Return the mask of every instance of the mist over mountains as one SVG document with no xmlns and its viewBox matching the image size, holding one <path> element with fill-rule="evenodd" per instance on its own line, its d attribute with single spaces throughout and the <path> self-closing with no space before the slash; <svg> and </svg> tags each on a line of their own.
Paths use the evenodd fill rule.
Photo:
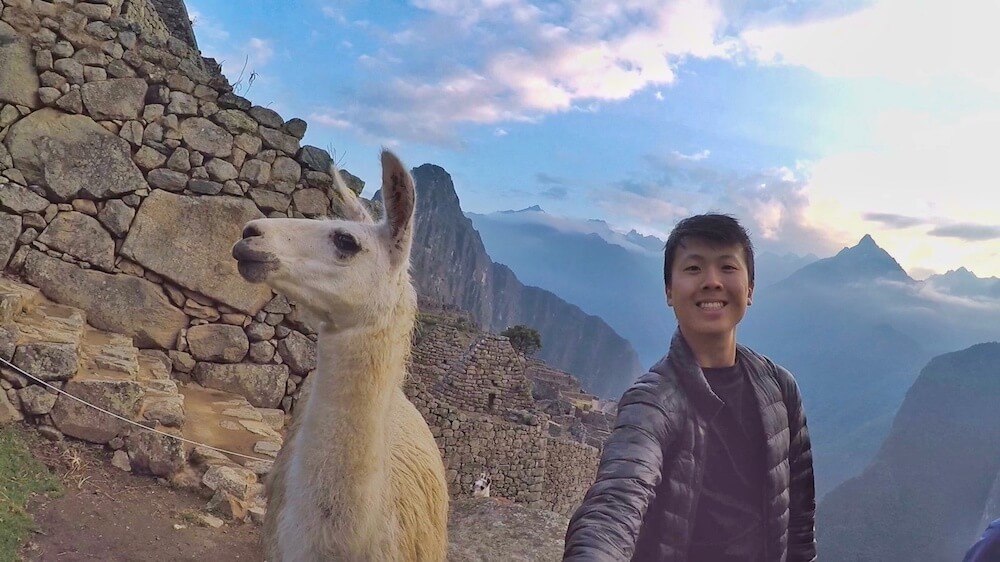
<svg viewBox="0 0 1000 562">
<path fill-rule="evenodd" d="M 962 269 L 920 281 L 913 280 L 871 236 L 865 236 L 855 245 L 825 259 L 758 252 L 754 303 L 739 329 L 739 339 L 792 370 L 802 388 L 813 439 L 818 491 L 821 496 L 844 480 L 860 473 L 877 451 L 889 431 L 893 417 L 920 369 L 934 356 L 1000 338 L 1000 279 L 981 279 Z M 634 345 L 645 367 L 662 357 L 676 322 L 663 300 L 662 240 L 616 232 L 601 221 L 576 221 L 550 215 L 536 207 L 521 210 L 469 216 L 493 259 L 510 267 L 524 282 L 546 288 L 589 313 L 598 315 Z"/>
</svg>

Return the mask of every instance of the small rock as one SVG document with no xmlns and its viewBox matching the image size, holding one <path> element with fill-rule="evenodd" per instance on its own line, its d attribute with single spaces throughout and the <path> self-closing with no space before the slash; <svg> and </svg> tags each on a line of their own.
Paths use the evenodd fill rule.
<svg viewBox="0 0 1000 562">
<path fill-rule="evenodd" d="M 213 528 L 221 528 L 225 523 L 221 518 L 216 517 L 209 514 L 199 513 L 196 517 L 199 523 L 205 526 Z"/>
<path fill-rule="evenodd" d="M 127 472 L 131 472 L 132 468 L 128 455 L 124 450 L 120 449 L 116 450 L 112 458 L 111 463 L 115 467 Z"/>
</svg>

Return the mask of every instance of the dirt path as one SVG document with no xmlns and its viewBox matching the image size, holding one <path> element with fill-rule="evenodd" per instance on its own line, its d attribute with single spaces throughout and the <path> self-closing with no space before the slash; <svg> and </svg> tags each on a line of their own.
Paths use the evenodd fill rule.
<svg viewBox="0 0 1000 562">
<path fill-rule="evenodd" d="M 66 492 L 60 499 L 36 498 L 29 506 L 39 530 L 28 538 L 22 550 L 22 559 L 28 561 L 130 561 L 141 562 L 200 561 L 221 562 L 233 560 L 258 562 L 262 559 L 258 545 L 259 527 L 252 524 L 228 524 L 217 530 L 192 523 L 191 514 L 201 512 L 206 500 L 188 491 L 174 489 L 158 484 L 149 476 L 135 476 L 111 466 L 108 454 L 100 448 L 77 443 L 51 443 L 40 441 L 32 452 L 54 472 L 62 477 Z M 175 529 L 174 524 L 183 525 L 183 529 Z"/>
</svg>

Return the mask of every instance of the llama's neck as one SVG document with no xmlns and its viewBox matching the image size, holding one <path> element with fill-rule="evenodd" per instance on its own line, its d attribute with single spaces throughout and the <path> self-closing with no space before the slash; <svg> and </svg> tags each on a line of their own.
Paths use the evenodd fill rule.
<svg viewBox="0 0 1000 562">
<path fill-rule="evenodd" d="M 403 382 L 413 320 L 413 309 L 403 303 L 387 321 L 378 326 L 357 326 L 345 329 L 324 328 L 318 336 L 317 368 L 301 422 L 298 449 L 307 485 L 316 487 L 333 500 L 335 510 L 385 504 L 381 495 L 387 490 L 389 452 L 386 434 L 391 403 Z"/>
</svg>

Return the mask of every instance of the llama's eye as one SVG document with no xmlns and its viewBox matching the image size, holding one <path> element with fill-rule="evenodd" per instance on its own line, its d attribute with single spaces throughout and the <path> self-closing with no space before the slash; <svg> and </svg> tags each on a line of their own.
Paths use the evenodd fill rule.
<svg viewBox="0 0 1000 562">
<path fill-rule="evenodd" d="M 347 254 L 354 254 L 360 251 L 361 248 L 356 239 L 351 235 L 345 232 L 339 231 L 334 233 L 333 238 L 334 245 L 341 251 Z"/>
</svg>

